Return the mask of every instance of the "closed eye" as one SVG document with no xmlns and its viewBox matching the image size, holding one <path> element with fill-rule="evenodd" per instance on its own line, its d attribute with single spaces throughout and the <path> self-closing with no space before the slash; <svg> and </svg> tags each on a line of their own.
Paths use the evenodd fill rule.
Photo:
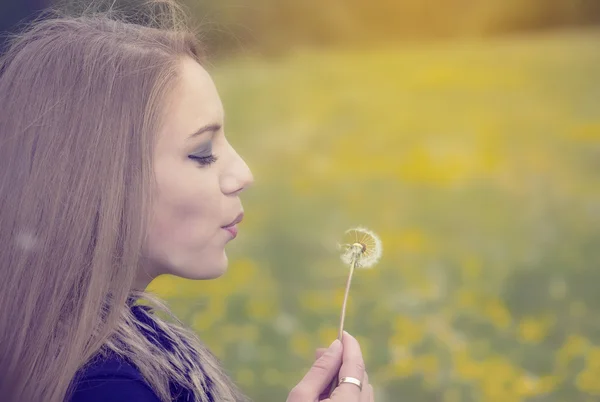
<svg viewBox="0 0 600 402">
<path fill-rule="evenodd" d="M 209 166 L 216 162 L 219 158 L 213 154 L 206 156 L 190 155 L 187 157 L 195 161 L 202 167 Z"/>
</svg>

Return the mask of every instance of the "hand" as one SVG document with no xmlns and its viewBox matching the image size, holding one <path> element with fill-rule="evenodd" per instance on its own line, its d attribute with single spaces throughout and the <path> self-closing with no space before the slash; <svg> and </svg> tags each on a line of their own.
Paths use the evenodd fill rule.
<svg viewBox="0 0 600 402">
<path fill-rule="evenodd" d="M 316 361 L 308 372 L 289 394 L 287 402 L 314 402 L 318 401 L 339 402 L 374 402 L 372 386 L 368 382 L 368 377 L 364 368 L 364 362 L 359 344 L 355 338 L 345 332 L 341 343 L 337 340 L 327 349 L 317 351 L 317 357 Z M 354 377 L 360 380 L 363 384 L 362 391 L 354 384 L 345 383 L 341 384 L 335 389 L 330 398 L 328 398 L 329 384 L 339 374 L 339 378 L 347 376 Z"/>
<path fill-rule="evenodd" d="M 362 384 L 363 385 L 361 395 L 360 402 L 374 402 L 374 393 L 372 385 L 370 385 L 367 372 L 365 368 Z M 328 395 L 329 389 L 326 389 L 322 394 L 318 400 L 319 401 L 337 401 L 337 399 L 331 399 L 327 399 Z M 315 355 L 315 359 L 318 359 L 329 349 L 325 348 L 317 348 Z M 332 398 L 337 390 L 337 387 L 332 396 Z M 342 378 L 341 374 L 339 377 Z"/>
</svg>

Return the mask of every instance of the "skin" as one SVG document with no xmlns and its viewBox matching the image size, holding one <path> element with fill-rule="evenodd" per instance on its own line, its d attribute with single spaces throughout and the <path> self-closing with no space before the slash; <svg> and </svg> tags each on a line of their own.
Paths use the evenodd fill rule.
<svg viewBox="0 0 600 402">
<path fill-rule="evenodd" d="M 223 226 L 230 224 L 243 210 L 239 194 L 253 183 L 253 175 L 244 161 L 227 141 L 224 132 L 224 117 L 223 106 L 214 83 L 207 71 L 200 64 L 186 57 L 182 62 L 180 80 L 170 95 L 167 104 L 167 119 L 159 133 L 154 153 L 157 193 L 149 223 L 149 230 L 143 252 L 143 261 L 133 288 L 144 289 L 157 275 L 168 274 L 195 280 L 217 278 L 226 272 L 228 261 L 224 246 L 234 237 Z M 207 130 L 190 138 L 192 134 L 207 126 Z M 210 155 L 218 158 L 213 163 Z M 189 155 L 202 159 L 191 159 Z"/>
</svg>

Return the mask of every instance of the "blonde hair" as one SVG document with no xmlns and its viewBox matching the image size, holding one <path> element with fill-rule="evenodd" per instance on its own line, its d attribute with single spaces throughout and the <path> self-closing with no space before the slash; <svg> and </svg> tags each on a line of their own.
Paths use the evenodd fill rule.
<svg viewBox="0 0 600 402">
<path fill-rule="evenodd" d="M 0 300 L 0 393 L 2 400 L 60 402 L 71 397 L 74 376 L 96 356 L 114 352 L 131 360 L 162 401 L 170 401 L 169 378 L 192 390 L 197 401 L 208 401 L 207 383 L 216 401 L 246 400 L 194 332 L 177 319 L 156 295 L 132 289 L 140 263 L 147 222 L 155 188 L 152 154 L 157 132 L 164 119 L 164 102 L 179 76 L 182 58 L 190 57 L 201 63 L 202 53 L 195 36 L 182 21 L 180 8 L 168 1 L 153 1 L 143 14 L 125 18 L 113 11 L 70 16 L 54 11 L 33 23 L 13 41 L 0 62 Z M 138 324 L 151 333 L 155 329 L 141 324 L 129 307 L 128 300 L 146 300 L 151 307 L 172 317 L 173 323 L 153 314 L 149 316 L 176 346 L 173 351 L 155 346 L 138 328 Z"/>
</svg>

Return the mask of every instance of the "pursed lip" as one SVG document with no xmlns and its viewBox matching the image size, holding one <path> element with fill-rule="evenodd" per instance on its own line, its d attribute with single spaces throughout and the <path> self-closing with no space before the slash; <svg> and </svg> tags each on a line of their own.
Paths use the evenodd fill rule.
<svg viewBox="0 0 600 402">
<path fill-rule="evenodd" d="M 242 211 L 232 222 L 227 225 L 222 227 L 223 228 L 228 228 L 233 226 L 239 223 L 243 220 L 244 214 Z"/>
</svg>

